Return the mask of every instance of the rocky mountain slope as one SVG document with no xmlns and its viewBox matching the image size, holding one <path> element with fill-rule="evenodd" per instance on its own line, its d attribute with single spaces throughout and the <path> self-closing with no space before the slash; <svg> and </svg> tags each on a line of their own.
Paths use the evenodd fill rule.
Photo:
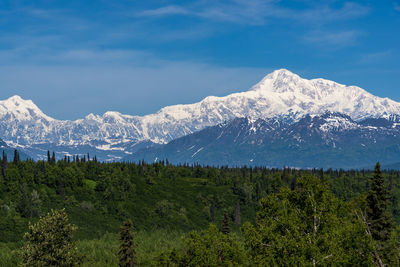
<svg viewBox="0 0 400 267">
<path fill-rule="evenodd" d="M 16 149 L 9 147 L 1 138 L 0 141 L 0 156 L 1 160 L 3 156 L 3 151 L 7 156 L 8 161 L 10 161 L 14 159 L 14 150 Z M 24 160 L 30 158 L 28 155 L 21 151 L 17 151 L 19 152 L 19 156 L 21 160 Z"/>
<path fill-rule="evenodd" d="M 305 116 L 295 123 L 285 123 L 275 119 L 264 119 L 251 120 L 247 118 L 238 118 L 226 123 L 211 127 L 187 136 L 174 140 L 167 144 L 159 147 L 142 150 L 125 159 L 135 161 L 143 159 L 149 162 L 165 159 L 173 163 L 197 163 L 205 165 L 224 165 L 237 166 L 248 165 L 278 167 L 287 166 L 305 168 L 361 168 L 375 163 L 379 161 L 390 163 L 398 162 L 400 158 L 400 124 L 388 119 L 368 119 L 357 122 L 352 119 L 346 114 L 327 112 L 321 115 Z"/>
</svg>

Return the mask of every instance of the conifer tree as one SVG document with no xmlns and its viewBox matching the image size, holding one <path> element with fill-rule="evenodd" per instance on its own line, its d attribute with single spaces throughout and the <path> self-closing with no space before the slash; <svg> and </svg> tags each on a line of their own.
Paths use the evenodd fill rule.
<svg viewBox="0 0 400 267">
<path fill-rule="evenodd" d="M 388 210 L 389 191 L 386 188 L 385 182 L 380 169 L 380 163 L 378 162 L 375 167 L 374 174 L 369 184 L 369 191 L 366 199 L 367 201 L 367 207 L 366 212 L 369 230 L 378 247 L 377 248 L 378 252 L 385 262 L 392 262 L 394 256 L 396 253 L 398 258 L 398 252 L 394 251 L 390 244 L 392 244 L 391 240 L 394 229 L 394 222 Z"/>
<path fill-rule="evenodd" d="M 20 161 L 20 158 L 18 150 L 15 149 L 14 152 L 14 160 L 13 161 L 16 166 Z"/>
<path fill-rule="evenodd" d="M 48 149 L 47 154 L 47 162 L 50 163 L 51 163 L 51 159 L 50 152 Z"/>
<path fill-rule="evenodd" d="M 41 200 L 40 200 L 38 192 L 35 190 L 33 190 L 31 194 L 30 203 L 30 218 L 36 217 L 40 215 Z"/>
<path fill-rule="evenodd" d="M 281 179 L 282 179 L 283 184 L 288 185 L 288 178 L 285 166 L 282 171 Z"/>
<path fill-rule="evenodd" d="M 215 222 L 215 205 L 213 200 L 210 205 L 210 220 L 213 222 Z"/>
<path fill-rule="evenodd" d="M 235 223 L 237 224 L 241 224 L 241 220 L 240 207 L 239 200 L 237 200 L 235 210 Z"/>
<path fill-rule="evenodd" d="M 225 234 L 229 234 L 230 233 L 230 229 L 229 220 L 227 213 L 224 213 L 224 218 L 222 224 L 221 232 Z"/>
<path fill-rule="evenodd" d="M 6 179 L 7 166 L 8 162 L 7 156 L 4 150 L 3 151 L 2 167 L 2 173 L 3 179 Z"/>
<path fill-rule="evenodd" d="M 64 181 L 62 176 L 60 176 L 58 183 L 58 187 L 57 192 L 60 196 L 63 201 L 65 197 L 65 194 Z"/>
<path fill-rule="evenodd" d="M 119 266 L 124 267 L 128 267 L 137 266 L 136 257 L 136 246 L 133 239 L 133 235 L 132 224 L 130 220 L 126 221 L 125 221 L 121 227 L 120 232 L 120 246 L 118 254 L 119 258 Z"/>
<path fill-rule="evenodd" d="M 324 180 L 324 171 L 322 167 L 319 171 L 319 178 L 322 180 Z"/>
<path fill-rule="evenodd" d="M 23 183 L 21 187 L 21 194 L 19 198 L 19 200 L 16 207 L 18 211 L 21 215 L 23 217 L 28 218 L 30 214 L 30 197 L 29 190 L 26 183 Z"/>
<path fill-rule="evenodd" d="M 55 152 L 53 151 L 51 159 L 51 163 L 53 164 L 57 163 L 56 162 Z"/>
</svg>

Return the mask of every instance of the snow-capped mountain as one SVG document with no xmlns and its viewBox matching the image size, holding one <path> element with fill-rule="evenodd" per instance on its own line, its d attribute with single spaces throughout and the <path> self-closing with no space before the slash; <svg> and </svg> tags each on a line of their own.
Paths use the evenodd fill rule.
<svg viewBox="0 0 400 267">
<path fill-rule="evenodd" d="M 297 122 L 290 124 L 271 119 L 264 120 L 260 119 L 237 118 L 228 123 L 223 123 L 177 139 L 156 148 L 150 148 L 138 151 L 137 153 L 127 157 L 126 160 L 137 161 L 143 159 L 149 162 L 165 159 L 172 163 L 197 163 L 207 165 L 224 165 L 237 166 L 248 165 L 278 167 L 286 166 L 306 168 L 310 167 L 337 168 L 360 168 L 374 165 L 378 161 L 389 163 L 397 163 L 400 156 L 400 125 L 388 119 L 354 121 L 346 114 L 327 112 L 321 115 L 310 116 L 306 115 Z"/>
<path fill-rule="evenodd" d="M 161 109 L 157 113 L 144 116 L 123 115 L 117 112 L 106 112 L 103 116 L 91 114 L 82 119 L 74 121 L 64 121 L 55 119 L 45 115 L 31 100 L 23 100 L 19 95 L 0 102 L 0 135 L 9 145 L 30 151 L 33 156 L 37 158 L 46 154 L 47 146 L 63 154 L 86 153 L 89 149 L 91 153 L 100 154 L 98 159 L 109 160 L 118 160 L 128 153 L 133 153 L 139 147 L 166 143 L 172 140 L 217 124 L 237 118 L 249 117 L 253 120 L 272 118 L 289 123 L 297 122 L 303 117 L 308 114 L 312 116 L 322 114 L 326 111 L 337 112 L 350 116 L 353 120 L 358 121 L 368 118 L 390 118 L 395 121 L 400 113 L 400 103 L 388 99 L 374 96 L 359 87 L 342 85 L 334 82 L 322 79 L 305 80 L 287 70 L 281 69 L 269 74 L 248 91 L 237 93 L 222 97 L 210 96 L 195 104 L 169 106 Z"/>
</svg>

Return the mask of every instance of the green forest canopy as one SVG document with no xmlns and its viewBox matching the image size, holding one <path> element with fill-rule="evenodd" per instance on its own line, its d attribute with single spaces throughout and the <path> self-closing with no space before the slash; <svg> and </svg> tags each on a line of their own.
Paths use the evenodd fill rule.
<svg viewBox="0 0 400 267">
<path fill-rule="evenodd" d="M 173 231 L 188 232 L 192 230 L 202 230 L 197 234 L 206 236 L 208 232 L 216 229 L 205 230 L 211 222 L 219 228 L 226 213 L 231 223 L 233 232 L 247 237 L 247 248 L 256 247 L 257 238 L 252 233 L 259 232 L 261 238 L 262 234 L 257 227 L 265 218 L 259 217 L 263 212 L 272 213 L 264 209 L 265 203 L 285 205 L 283 199 L 297 198 L 307 176 L 319 186 L 326 185 L 324 198 L 317 201 L 336 211 L 327 220 L 332 223 L 326 226 L 328 234 L 344 237 L 333 230 L 339 230 L 334 223 L 343 221 L 342 206 L 363 208 L 374 172 L 368 171 L 319 170 L 277 169 L 241 167 L 236 168 L 189 165 L 174 166 L 165 161 L 149 164 L 143 162 L 135 163 L 101 163 L 94 160 L 66 160 L 56 161 L 49 157 L 49 161 L 2 161 L 0 184 L 0 242 L 15 247 L 21 246 L 24 234 L 28 229 L 28 222 L 36 222 L 40 216 L 45 214 L 52 209 L 65 209 L 72 223 L 79 227 L 74 237 L 78 240 L 87 240 L 101 238 L 108 233 L 117 233 L 123 221 L 132 220 L 136 231 L 154 231 L 158 229 L 167 229 Z M 388 194 L 388 208 L 397 226 L 400 221 L 400 171 L 383 171 L 382 175 Z M 301 227 L 302 217 L 289 216 L 287 221 Z M 313 255 L 314 247 L 306 247 L 296 253 Z M 325 247 L 345 248 L 344 239 L 334 245 L 325 243 Z M 362 230 L 351 223 L 352 217 L 346 227 L 355 232 Z M 315 255 L 316 262 L 329 255 Z M 239 215 L 244 225 L 236 224 Z M 254 258 L 261 263 L 266 263 L 254 254 Z M 170 255 L 166 253 L 163 260 L 170 259 Z M 316 248 L 322 245 L 314 240 Z M 334 255 L 327 258 L 335 261 Z M 278 205 L 276 210 L 283 210 Z M 244 233 L 240 234 L 240 227 Z M 184 258 L 185 254 L 179 256 Z"/>
</svg>

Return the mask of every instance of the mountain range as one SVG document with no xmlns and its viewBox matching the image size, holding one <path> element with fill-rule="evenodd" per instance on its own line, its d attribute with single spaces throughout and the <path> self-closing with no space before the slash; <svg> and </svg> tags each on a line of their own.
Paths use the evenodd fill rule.
<svg viewBox="0 0 400 267">
<path fill-rule="evenodd" d="M 307 115 L 295 123 L 286 123 L 276 119 L 264 119 L 251 120 L 247 118 L 237 118 L 229 122 L 206 128 L 198 132 L 174 140 L 165 145 L 139 151 L 126 159 L 136 161 L 143 159 L 148 162 L 165 159 L 172 163 L 200 163 L 204 165 L 234 166 L 251 165 L 255 166 L 282 167 L 286 166 L 304 168 L 342 168 L 347 169 L 373 166 L 377 161 L 388 162 L 398 161 L 400 154 L 400 123 L 385 119 L 366 119 L 359 122 L 354 121 L 348 116 L 341 113 L 327 112 L 321 115 L 312 116 Z"/>
<path fill-rule="evenodd" d="M 347 86 L 324 79 L 304 79 L 286 69 L 280 69 L 269 74 L 247 91 L 232 94 L 222 97 L 210 96 L 194 104 L 168 106 L 153 114 L 142 116 L 124 115 L 113 110 L 101 115 L 90 114 L 81 120 L 57 120 L 45 114 L 30 100 L 25 100 L 18 96 L 14 96 L 6 100 L 0 102 L 0 137 L 11 147 L 15 147 L 25 152 L 35 159 L 41 159 L 45 157 L 48 150 L 56 151 L 58 156 L 89 153 L 97 156 L 99 160 L 111 161 L 136 158 L 140 155 L 153 160 L 146 152 L 152 153 L 157 149 L 164 149 L 170 141 L 195 134 L 211 134 L 206 128 L 211 127 L 209 131 L 215 131 L 215 127 L 224 127 L 246 121 L 251 124 L 258 122 L 262 125 L 252 125 L 262 136 L 255 135 L 254 138 L 266 138 L 264 130 L 269 129 L 267 134 L 273 134 L 275 138 L 290 138 L 281 144 L 283 149 L 290 144 L 291 137 L 283 134 L 295 127 L 304 126 L 305 120 L 325 119 L 326 114 L 333 114 L 350 125 L 355 125 L 363 134 L 368 130 L 377 127 L 376 133 L 386 132 L 390 136 L 395 134 L 397 127 L 382 128 L 374 123 L 392 124 L 397 122 L 400 115 L 400 103 L 389 99 L 375 96 L 356 86 Z M 338 146 L 333 150 L 340 154 L 340 141 L 334 142 L 328 138 L 340 138 L 333 134 L 337 120 L 327 122 L 325 132 L 318 128 L 325 137 L 323 142 L 334 143 Z M 253 158 L 254 164 L 275 165 L 268 163 L 269 158 Z M 232 161 L 232 164 L 247 164 L 252 158 L 246 155 L 242 161 Z M 309 162 L 286 162 L 301 167 L 308 167 Z M 175 156 L 181 161 L 191 161 L 193 157 Z M 344 134 L 357 135 L 352 129 Z M 284 165 L 286 161 L 277 161 L 276 164 Z M 363 139 L 365 147 L 370 144 Z M 310 130 L 317 129 L 314 123 Z M 392 138 L 391 142 L 399 142 Z M 301 140 L 316 141 L 302 138 Z M 227 150 L 226 146 L 220 150 Z M 373 125 L 367 125 L 370 121 Z M 313 146 L 318 147 L 317 142 Z"/>
</svg>

